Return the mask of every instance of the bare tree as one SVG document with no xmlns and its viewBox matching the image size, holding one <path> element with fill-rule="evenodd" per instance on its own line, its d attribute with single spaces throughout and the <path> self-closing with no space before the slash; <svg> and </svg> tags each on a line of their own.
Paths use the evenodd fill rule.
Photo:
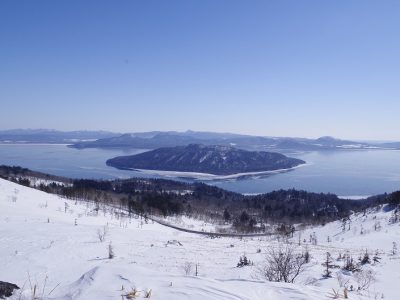
<svg viewBox="0 0 400 300">
<path fill-rule="evenodd" d="M 270 248 L 266 254 L 264 263 L 258 268 L 258 274 L 269 281 L 278 282 L 284 282 L 293 283 L 298 276 L 305 270 L 306 264 L 306 259 L 302 253 L 296 253 L 294 246 L 287 245 L 284 247 L 281 246 L 277 249 Z"/>
</svg>

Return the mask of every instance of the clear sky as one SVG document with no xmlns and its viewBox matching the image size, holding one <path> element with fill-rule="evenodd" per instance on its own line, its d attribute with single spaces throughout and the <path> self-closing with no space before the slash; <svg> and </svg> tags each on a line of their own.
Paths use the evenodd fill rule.
<svg viewBox="0 0 400 300">
<path fill-rule="evenodd" d="M 185 0 L 139 1 L 61 0 L 35 1 L 1 0 L 0 6 L 0 129 L 23 128 L 50 128 L 63 130 L 98 129 L 125 132 L 156 130 L 196 130 L 245 133 L 258 135 L 315 137 L 329 135 L 342 138 L 400 140 L 400 1 L 339 0 L 335 1 L 285 1 Z"/>
</svg>

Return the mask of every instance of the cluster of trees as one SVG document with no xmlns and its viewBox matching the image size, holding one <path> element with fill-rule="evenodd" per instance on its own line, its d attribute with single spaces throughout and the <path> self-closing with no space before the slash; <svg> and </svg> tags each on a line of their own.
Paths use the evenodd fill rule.
<svg viewBox="0 0 400 300">
<path fill-rule="evenodd" d="M 158 215 L 162 216 L 179 215 L 199 216 L 233 225 L 239 231 L 263 231 L 267 223 L 281 224 L 282 233 L 288 235 L 293 233 L 292 224 L 298 223 L 319 224 L 348 217 L 352 211 L 361 211 L 378 204 L 387 203 L 400 204 L 400 192 L 372 197 L 365 200 L 350 200 L 340 199 L 335 195 L 293 190 L 280 190 L 269 193 L 253 196 L 246 196 L 201 183 L 191 183 L 160 179 L 134 178 L 123 180 L 98 180 L 84 179 L 72 180 L 35 172 L 18 167 L 0 166 L 0 175 L 6 178 L 25 185 L 29 185 L 28 176 L 35 176 L 40 178 L 55 179 L 62 183 L 41 184 L 38 188 L 46 192 L 59 194 L 71 199 L 82 199 L 115 206 L 126 209 L 130 213 L 136 213 L 142 215 Z"/>
<path fill-rule="evenodd" d="M 9 176 L 25 175 L 31 170 L 17 166 L 12 166 L 0 165 L 0 175 L 2 178 L 6 178 Z"/>
<path fill-rule="evenodd" d="M 389 198 L 389 202 L 391 205 L 398 206 L 400 205 L 400 191 L 397 191 L 390 194 Z"/>
<path fill-rule="evenodd" d="M 339 199 L 336 195 L 311 193 L 297 190 L 282 190 L 255 196 L 246 196 L 221 189 L 217 187 L 199 183 L 188 183 L 157 179 L 134 178 L 127 180 L 105 181 L 80 179 L 73 181 L 72 185 L 65 187 L 55 187 L 58 193 L 70 198 L 83 198 L 118 205 L 127 209 L 130 213 L 153 214 L 164 216 L 182 214 L 200 216 L 205 216 L 231 224 L 239 231 L 258 231 L 263 230 L 263 223 L 278 223 L 290 225 L 296 223 L 310 223 L 319 224 L 348 217 L 352 211 L 362 211 L 371 205 L 371 201 L 349 200 Z M 282 228 L 285 234 L 290 234 L 292 226 Z M 380 203 L 381 199 L 372 203 Z"/>
</svg>

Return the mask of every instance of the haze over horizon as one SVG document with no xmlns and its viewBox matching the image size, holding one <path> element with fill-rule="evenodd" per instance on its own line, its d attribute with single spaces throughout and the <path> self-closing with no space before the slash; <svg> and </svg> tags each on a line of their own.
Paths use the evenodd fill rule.
<svg viewBox="0 0 400 300">
<path fill-rule="evenodd" d="M 0 132 L 5 131 L 29 131 L 36 132 L 41 131 L 72 132 L 106 132 L 123 135 L 124 134 L 147 133 L 153 132 L 172 133 L 176 133 L 181 134 L 190 132 L 205 133 L 229 134 L 238 135 L 259 137 L 282 138 L 300 138 L 311 139 L 328 138 L 332 138 L 340 140 L 345 140 L 344 138 L 336 136 L 329 135 L 313 136 L 287 136 L 265 135 L 257 135 L 245 133 L 230 132 L 224 131 L 199 131 L 190 129 L 182 130 L 159 130 L 141 131 L 119 132 L 100 129 L 96 129 L 90 130 L 86 129 L 68 130 L 62 130 L 51 128 L 14 128 L 4 129 L 0 128 Z M 368 139 L 358 139 L 356 138 L 351 141 L 358 142 L 399 142 L 399 140 Z"/>
<path fill-rule="evenodd" d="M 60 130 L 104 130 L 116 132 L 177 131 L 193 130 L 198 131 L 228 132 L 264 136 L 311 137 L 329 136 L 353 140 L 400 140 L 398 113 L 400 109 L 400 62 L 398 55 L 400 48 L 398 17 L 400 10 L 400 1 L 337 1 L 333 3 L 317 1 L 254 1 L 250 2 L 230 1 L 122 1 L 117 3 L 109 1 L 1 1 L 0 6 L 0 98 L 2 106 L 0 113 L 0 129 L 25 128 L 52 128 Z"/>
</svg>

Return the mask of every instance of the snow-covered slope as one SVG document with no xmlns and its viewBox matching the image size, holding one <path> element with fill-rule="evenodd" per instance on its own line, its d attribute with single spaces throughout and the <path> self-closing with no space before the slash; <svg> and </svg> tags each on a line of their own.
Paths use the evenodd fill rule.
<svg viewBox="0 0 400 300">
<path fill-rule="evenodd" d="M 303 239 L 309 241 L 310 235 L 316 235 L 319 245 L 312 248 L 329 251 L 334 258 L 349 254 L 357 261 L 367 251 L 372 261 L 373 256 L 377 254 L 380 259 L 379 263 L 366 265 L 363 269 L 371 269 L 375 274 L 376 280 L 369 289 L 362 294 L 371 296 L 374 299 L 400 299 L 398 292 L 397 285 L 400 281 L 400 253 L 397 249 L 400 245 L 400 222 L 394 223 L 391 220 L 394 211 L 388 210 L 388 206 L 377 208 L 363 213 L 353 214 L 350 219 L 345 222 L 339 221 L 333 222 L 326 225 L 308 229 L 301 233 Z M 358 274 L 351 274 L 347 277 L 354 286 L 357 287 L 356 278 Z M 342 260 L 334 262 L 341 266 L 345 263 Z M 298 240 L 298 234 L 293 240 Z"/>
<path fill-rule="evenodd" d="M 337 279 L 322 279 L 323 268 L 321 264 L 326 251 L 330 251 L 334 257 L 340 252 L 349 251 L 357 255 L 367 248 L 372 250 L 380 249 L 382 258 L 380 265 L 370 266 L 378 272 L 378 282 L 367 291 L 349 293 L 349 299 L 373 299 L 384 294 L 385 299 L 396 299 L 395 283 L 399 280 L 399 261 L 390 252 L 394 240 L 399 239 L 400 227 L 396 225 L 384 225 L 391 213 L 379 212 L 373 215 L 381 219 L 382 230 L 375 232 L 370 228 L 375 222 L 372 214 L 367 217 L 355 216 L 351 225 L 354 229 L 341 233 L 341 223 L 337 222 L 321 227 L 303 231 L 300 249 L 309 248 L 312 258 L 307 271 L 293 284 L 267 282 L 257 276 L 257 267 L 263 259 L 267 248 L 280 246 L 275 238 L 210 238 L 178 231 L 136 218 L 121 217 L 117 210 L 102 208 L 97 212 L 92 204 L 67 200 L 0 179 L 0 280 L 14 283 L 21 287 L 21 295 L 18 291 L 13 299 L 31 299 L 32 291 L 36 284 L 36 295 L 45 299 L 65 300 L 70 299 L 119 299 L 133 289 L 141 291 L 137 299 L 143 299 L 151 289 L 151 299 L 175 300 L 186 299 L 244 299 L 248 300 L 269 299 L 328 299 L 332 288 L 339 289 Z M 236 268 L 240 256 L 244 253 L 254 262 L 254 266 Z M 308 235 L 317 232 L 318 246 L 308 242 Z M 98 239 L 105 228 L 108 232 L 103 243 Z M 113 259 L 108 259 L 110 242 L 115 254 Z M 184 267 L 191 264 L 192 268 L 187 276 Z M 365 230 L 363 235 L 358 234 L 362 223 Z M 194 276 L 196 264 L 199 276 Z M 292 243 L 297 244 L 296 234 Z M 332 241 L 326 242 L 328 235 Z"/>
</svg>

